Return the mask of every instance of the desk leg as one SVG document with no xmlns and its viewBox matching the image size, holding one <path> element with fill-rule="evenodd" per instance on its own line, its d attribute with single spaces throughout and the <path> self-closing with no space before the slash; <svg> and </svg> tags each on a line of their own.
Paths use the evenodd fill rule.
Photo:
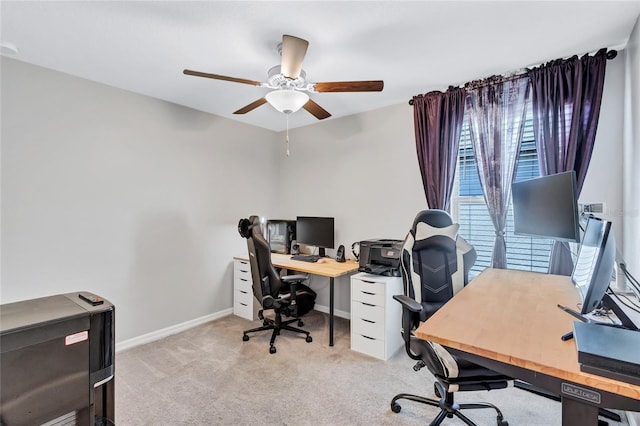
<svg viewBox="0 0 640 426">
<path fill-rule="evenodd" d="M 329 317 L 329 346 L 334 346 L 334 278 L 330 276 L 329 280 L 330 286 L 330 296 Z"/>
<path fill-rule="evenodd" d="M 562 426 L 598 426 L 598 407 L 592 405 L 568 398 L 562 397 Z"/>
</svg>

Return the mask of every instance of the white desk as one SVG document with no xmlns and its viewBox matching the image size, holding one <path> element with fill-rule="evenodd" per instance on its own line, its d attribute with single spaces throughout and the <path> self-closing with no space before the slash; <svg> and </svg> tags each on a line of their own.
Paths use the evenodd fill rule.
<svg viewBox="0 0 640 426">
<path fill-rule="evenodd" d="M 271 253 L 271 259 L 272 263 L 275 267 L 293 271 L 328 277 L 330 285 L 329 327 L 329 345 L 333 347 L 334 341 L 334 279 L 357 271 L 359 264 L 352 260 L 348 260 L 345 262 L 338 262 L 331 258 L 325 258 L 325 262 L 321 263 L 315 262 L 308 262 L 292 260 L 290 255 Z M 248 256 L 237 256 L 233 259 L 248 261 Z"/>
</svg>

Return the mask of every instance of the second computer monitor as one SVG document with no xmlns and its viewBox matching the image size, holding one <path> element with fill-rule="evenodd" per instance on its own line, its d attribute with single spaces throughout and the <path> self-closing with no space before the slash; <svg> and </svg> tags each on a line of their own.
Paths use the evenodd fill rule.
<svg viewBox="0 0 640 426">
<path fill-rule="evenodd" d="M 296 220 L 296 241 L 299 243 L 318 247 L 320 256 L 325 256 L 325 248 L 334 248 L 334 218 L 330 217 L 320 217 L 298 216 Z"/>
<path fill-rule="evenodd" d="M 614 269 L 616 253 L 616 246 L 614 234 L 610 222 L 593 217 L 589 217 L 572 275 L 572 279 L 580 291 L 582 299 L 581 313 L 586 315 L 598 307 L 610 283 Z"/>
</svg>

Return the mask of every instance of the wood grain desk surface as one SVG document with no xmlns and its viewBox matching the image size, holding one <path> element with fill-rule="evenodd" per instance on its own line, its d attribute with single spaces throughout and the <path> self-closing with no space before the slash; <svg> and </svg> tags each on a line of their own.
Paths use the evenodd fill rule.
<svg viewBox="0 0 640 426">
<path fill-rule="evenodd" d="M 477 277 L 416 330 L 416 335 L 422 339 L 436 342 L 442 345 L 565 380 L 640 400 L 640 386 L 614 380 L 580 371 L 575 340 L 562 341 L 560 337 L 573 329 L 574 318 L 557 307 L 558 303 L 576 310 L 581 299 L 577 288 L 572 284 L 570 277 L 511 270 L 487 269 Z"/>
<path fill-rule="evenodd" d="M 276 267 L 316 275 L 334 278 L 349 274 L 358 270 L 359 264 L 352 260 L 348 260 L 345 262 L 338 262 L 332 258 L 324 258 L 325 262 L 321 263 L 317 262 L 308 262 L 292 260 L 291 255 L 275 253 L 271 253 L 271 258 L 272 264 Z M 248 255 L 244 256 L 235 256 L 234 259 L 243 260 L 248 261 Z"/>
</svg>

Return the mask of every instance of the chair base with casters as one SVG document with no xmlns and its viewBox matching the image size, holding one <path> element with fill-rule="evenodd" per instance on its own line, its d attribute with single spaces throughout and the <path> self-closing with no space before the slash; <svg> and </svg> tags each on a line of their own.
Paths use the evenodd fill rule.
<svg viewBox="0 0 640 426">
<path fill-rule="evenodd" d="M 269 352 L 272 354 L 276 353 L 275 341 L 281 330 L 286 330 L 306 335 L 305 341 L 310 344 L 313 340 L 309 332 L 289 325 L 290 324 L 297 321 L 297 325 L 301 327 L 304 325 L 303 320 L 296 318 L 290 320 L 282 321 L 282 316 L 278 313 L 274 319 L 265 318 L 263 315 L 263 310 L 259 310 L 259 317 L 263 322 L 263 326 L 247 330 L 243 332 L 243 341 L 248 341 L 249 337 L 248 333 L 270 330 L 273 330 L 270 342 Z"/>
<path fill-rule="evenodd" d="M 465 403 L 459 404 L 454 402 L 454 393 L 447 391 L 449 385 L 453 385 L 453 382 L 442 381 L 441 377 L 434 384 L 434 389 L 435 393 L 440 399 L 438 400 L 416 395 L 404 393 L 400 393 L 393 398 L 391 402 L 391 410 L 395 413 L 401 412 L 401 406 L 397 401 L 403 399 L 441 408 L 440 413 L 431 421 L 430 426 L 435 426 L 439 425 L 447 418 L 457 417 L 466 424 L 472 426 L 477 425 L 463 414 L 460 410 L 473 409 L 483 409 L 487 408 L 495 410 L 497 414 L 496 422 L 498 426 L 508 426 L 508 424 L 499 408 L 492 404 L 484 402 L 474 403 Z M 466 377 L 459 387 L 469 387 L 465 390 L 486 390 L 504 388 L 505 376 L 500 376 L 490 377 L 477 378 L 477 381 Z M 420 360 L 413 369 L 417 371 L 426 365 Z"/>
</svg>

